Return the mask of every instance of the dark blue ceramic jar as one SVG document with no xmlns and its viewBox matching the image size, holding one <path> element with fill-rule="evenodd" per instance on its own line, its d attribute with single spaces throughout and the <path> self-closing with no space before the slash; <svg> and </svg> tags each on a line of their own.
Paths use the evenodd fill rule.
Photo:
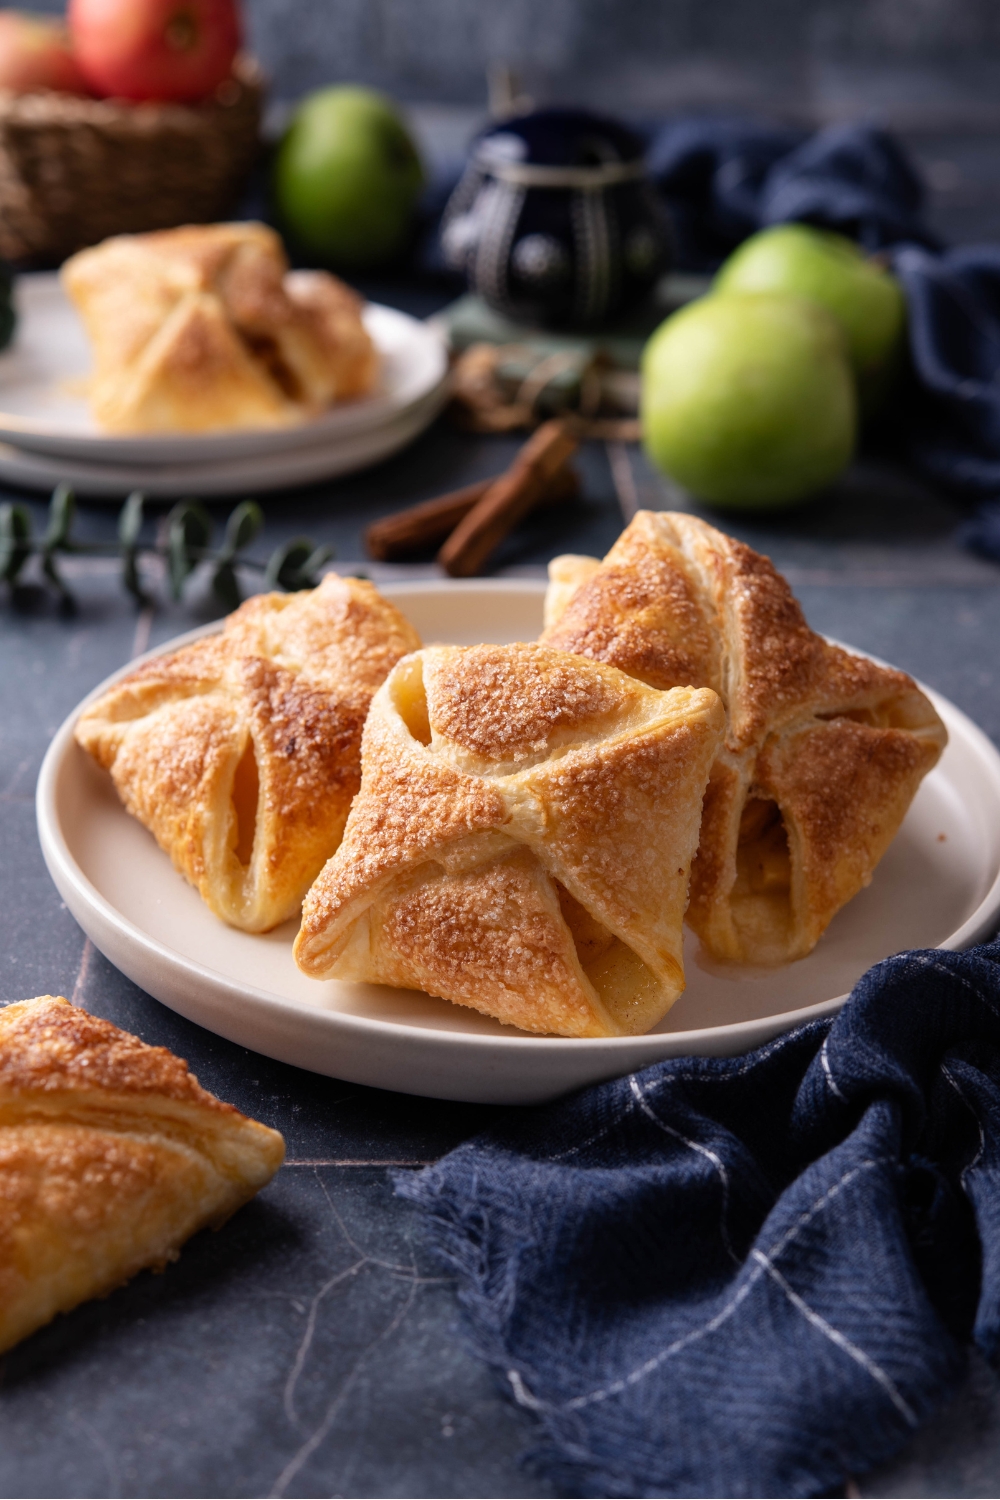
<svg viewBox="0 0 1000 1500">
<path fill-rule="evenodd" d="M 585 327 L 602 322 L 641 300 L 670 263 L 671 233 L 666 210 L 647 176 L 641 140 L 623 124 L 588 111 L 552 108 L 503 121 L 476 138 L 466 170 L 447 207 L 442 224 L 442 245 L 448 263 L 466 273 L 470 285 L 492 308 L 520 322 L 558 327 Z"/>
</svg>

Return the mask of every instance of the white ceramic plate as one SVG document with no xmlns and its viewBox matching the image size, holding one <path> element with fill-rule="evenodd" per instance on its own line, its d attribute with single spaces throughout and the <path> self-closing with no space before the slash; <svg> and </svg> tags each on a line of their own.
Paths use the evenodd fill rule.
<svg viewBox="0 0 1000 1500">
<path fill-rule="evenodd" d="M 313 421 L 298 427 L 196 434 L 117 436 L 104 433 L 93 423 L 82 387 L 92 363 L 86 333 L 55 272 L 21 275 L 14 286 L 19 321 L 12 345 L 0 355 L 0 442 L 52 458 L 81 460 L 89 464 L 206 464 L 227 459 L 242 460 L 351 439 L 390 422 L 429 398 L 443 385 L 447 370 L 447 354 L 442 336 L 436 329 L 397 310 L 375 304 L 367 305 L 363 318 L 380 356 L 379 388 L 370 397 L 337 405 Z"/>
<path fill-rule="evenodd" d="M 385 460 L 417 438 L 438 414 L 448 396 L 443 385 L 419 403 L 384 424 L 352 434 L 335 436 L 330 441 L 253 457 L 217 460 L 210 463 L 161 464 L 87 463 L 79 459 L 60 459 L 0 443 L 0 479 L 18 486 L 47 492 L 62 481 L 72 486 L 77 495 L 118 500 L 137 489 L 152 497 L 165 498 L 245 495 L 337 478 Z"/>
<path fill-rule="evenodd" d="M 386 987 L 310 981 L 295 969 L 291 952 L 295 922 L 261 938 L 229 929 L 212 915 L 143 828 L 122 810 L 109 778 L 72 742 L 73 714 L 55 736 L 40 773 L 37 802 L 40 841 L 50 872 L 69 908 L 100 950 L 141 987 L 191 1020 L 254 1050 L 329 1076 L 405 1092 L 475 1102 L 526 1103 L 551 1099 L 575 1087 L 639 1068 L 663 1057 L 688 1054 L 729 1055 L 743 1052 L 802 1021 L 835 1012 L 858 977 L 873 963 L 906 947 L 965 947 L 991 934 L 1000 908 L 1000 756 L 985 735 L 949 702 L 931 694 L 951 736 L 947 751 L 921 787 L 899 834 L 866 890 L 841 911 L 809 958 L 779 970 L 755 970 L 705 962 L 692 936 L 687 943 L 687 990 L 655 1032 L 637 1038 L 569 1039 L 530 1036 L 423 994 Z M 398 585 L 383 590 L 408 615 L 426 643 L 533 640 L 541 627 L 543 585 L 532 580 Z"/>
</svg>

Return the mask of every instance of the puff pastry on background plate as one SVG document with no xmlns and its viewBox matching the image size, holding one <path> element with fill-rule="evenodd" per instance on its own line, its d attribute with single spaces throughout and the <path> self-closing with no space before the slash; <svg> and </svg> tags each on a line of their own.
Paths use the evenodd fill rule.
<svg viewBox="0 0 1000 1500">
<path fill-rule="evenodd" d="M 727 730 L 709 781 L 687 919 L 711 954 L 722 959 L 774 965 L 810 952 L 836 912 L 864 886 L 899 828 L 922 777 L 935 765 L 946 743 L 946 729 L 927 698 L 908 675 L 829 644 L 809 628 L 787 584 L 768 559 L 689 514 L 640 512 L 602 562 L 574 556 L 552 562 L 543 643 L 611 664 L 658 689 L 688 684 L 715 688 L 727 708 Z"/>
<path fill-rule="evenodd" d="M 359 785 L 361 732 L 372 696 L 398 659 L 421 644 L 410 624 L 369 582 L 328 574 L 315 591 L 252 597 L 227 619 L 223 630 L 172 654 L 154 658 L 115 685 L 82 714 L 76 729 L 77 742 L 109 771 L 125 807 L 146 826 L 218 917 L 250 932 L 266 931 L 290 917 L 340 839 L 352 799 Z"/>
<path fill-rule="evenodd" d="M 375 386 L 379 359 L 361 318 L 362 300 L 337 278 L 320 271 L 290 271 L 281 240 L 274 231 L 259 223 L 230 223 L 113 237 L 68 259 L 61 280 L 81 316 L 93 348 L 95 367 L 88 393 L 94 418 L 106 431 L 122 433 L 183 432 L 282 426 L 304 421 L 337 400 L 365 395 Z"/>
<path fill-rule="evenodd" d="M 106 1294 L 144 1268 L 161 1269 L 196 1230 L 220 1224 L 270 1180 L 284 1159 L 282 1135 L 250 1119 L 201 1088 L 183 1061 L 165 1049 L 151 1046 L 57 997 L 46 996 L 0 1008 L 0 1352 L 86 1299 Z"/>
<path fill-rule="evenodd" d="M 375 981 L 429 992 L 527 1030 L 573 1037 L 644 1033 L 662 1017 L 683 989 L 682 922 L 706 781 L 724 732 L 724 711 L 714 691 L 688 688 L 660 693 L 610 667 L 541 646 L 431 647 L 399 663 L 375 697 L 364 732 L 361 785 L 341 845 L 308 894 L 295 950 L 299 967 L 312 977 Z"/>
</svg>

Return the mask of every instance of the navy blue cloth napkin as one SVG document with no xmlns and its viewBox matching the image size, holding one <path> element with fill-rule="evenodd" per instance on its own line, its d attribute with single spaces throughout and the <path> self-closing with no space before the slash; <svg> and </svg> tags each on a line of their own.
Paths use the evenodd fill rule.
<svg viewBox="0 0 1000 1500">
<path fill-rule="evenodd" d="M 938 951 L 904 953 L 869 970 L 838 1017 L 809 1024 L 742 1058 L 670 1060 L 548 1107 L 517 1112 L 509 1125 L 465 1144 L 428 1170 L 398 1179 L 398 1191 L 422 1206 L 445 1263 L 455 1272 L 479 1349 L 517 1402 L 537 1415 L 540 1439 L 535 1459 L 566 1493 L 591 1496 L 816 1495 L 891 1456 L 958 1382 L 970 1336 L 990 1360 L 1000 1351 L 1000 942 L 962 954 Z"/>
<path fill-rule="evenodd" d="M 893 136 L 866 123 L 831 127 L 812 134 L 744 119 L 694 116 L 672 120 L 650 133 L 647 157 L 653 177 L 670 210 L 675 227 L 678 263 L 683 270 L 713 270 L 746 236 L 771 225 L 796 219 L 848 234 L 873 251 L 905 241 L 934 247 L 938 242 L 923 222 L 924 190 L 919 175 Z"/>
<path fill-rule="evenodd" d="M 1000 440 L 1000 246 L 961 247 L 937 256 L 909 244 L 896 250 L 892 264 L 906 291 L 913 379 L 900 410 L 898 428 L 902 452 L 930 479 L 966 497 L 985 501 L 959 534 L 969 548 L 995 561 L 1000 561 Z"/>
</svg>

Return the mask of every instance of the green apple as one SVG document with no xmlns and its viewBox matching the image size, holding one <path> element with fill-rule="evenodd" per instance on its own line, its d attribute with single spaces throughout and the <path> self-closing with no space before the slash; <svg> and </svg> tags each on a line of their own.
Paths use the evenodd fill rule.
<svg viewBox="0 0 1000 1500">
<path fill-rule="evenodd" d="M 273 188 L 276 206 L 285 225 L 302 249 L 326 264 L 359 271 L 388 261 L 404 247 L 425 177 L 418 152 L 392 101 L 372 89 L 350 86 L 329 87 L 309 95 L 298 108 L 279 147 L 274 165 Z"/>
<path fill-rule="evenodd" d="M 881 263 L 862 252 L 854 242 L 839 234 L 795 222 L 771 227 L 749 238 L 729 257 L 716 276 L 712 289 L 721 292 L 792 292 L 815 300 L 836 317 L 843 327 L 863 409 L 870 412 L 879 404 L 899 365 L 905 333 L 906 307 L 901 284 Z"/>
<path fill-rule="evenodd" d="M 642 356 L 641 407 L 645 446 L 653 462 L 697 497 L 724 508 L 767 508 L 794 503 L 832 480 L 851 459 L 856 431 L 856 393 L 841 328 L 832 316 L 814 302 L 788 293 L 711 294 L 673 313 L 650 338 Z"/>
</svg>

